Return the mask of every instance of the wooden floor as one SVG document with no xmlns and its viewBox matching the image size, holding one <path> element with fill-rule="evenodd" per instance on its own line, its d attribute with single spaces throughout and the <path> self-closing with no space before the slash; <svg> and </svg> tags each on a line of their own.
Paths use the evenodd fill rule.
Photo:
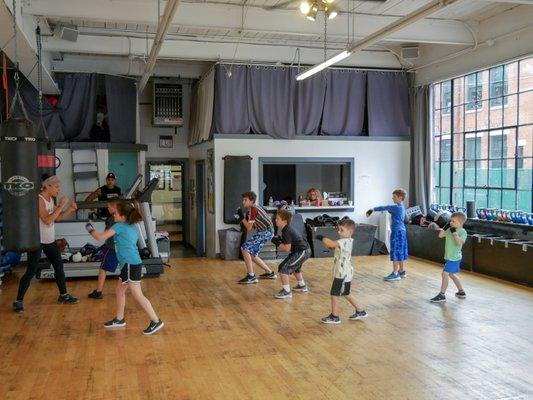
<svg viewBox="0 0 533 400">
<path fill-rule="evenodd" d="M 94 286 L 94 280 L 77 280 L 69 283 L 70 291 L 81 298 L 81 304 L 72 306 L 56 304 L 57 290 L 53 282 L 33 282 L 25 301 L 26 313 L 22 316 L 13 314 L 10 309 L 18 280 L 16 274 L 6 279 L 0 289 L 0 399 L 292 399 L 533 399 L 533 290 L 471 274 L 462 274 L 468 299 L 460 300 L 450 296 L 446 304 L 431 304 L 427 300 L 438 292 L 440 269 L 436 264 L 413 260 L 408 265 L 408 279 L 394 283 L 383 282 L 382 277 L 390 271 L 386 256 L 355 258 L 356 274 L 353 291 L 371 316 L 363 321 L 350 321 L 346 318 L 352 311 L 347 302 L 342 303 L 342 325 L 324 325 L 318 321 L 329 313 L 330 259 L 309 260 L 303 270 L 312 291 L 297 295 L 290 300 L 277 300 L 272 297 L 280 288 L 280 280 L 245 286 L 234 284 L 243 274 L 242 263 L 203 259 L 175 260 L 162 277 L 144 280 L 144 290 L 167 325 L 151 338 L 140 335 L 148 319 L 128 297 L 127 327 L 116 331 L 105 331 L 101 323 L 114 316 L 113 281 L 107 284 L 104 301 L 90 301 L 85 297 Z"/>
</svg>

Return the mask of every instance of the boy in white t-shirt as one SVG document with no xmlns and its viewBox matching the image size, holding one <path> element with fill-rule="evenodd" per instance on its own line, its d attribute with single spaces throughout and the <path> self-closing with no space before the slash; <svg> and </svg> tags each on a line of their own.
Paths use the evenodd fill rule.
<svg viewBox="0 0 533 400">
<path fill-rule="evenodd" d="M 338 300 L 340 296 L 344 297 L 355 307 L 355 312 L 348 319 L 355 320 L 366 318 L 368 315 L 366 311 L 362 309 L 355 299 L 350 293 L 350 289 L 354 271 L 351 260 L 353 241 L 352 237 L 355 230 L 355 222 L 349 219 L 343 219 L 337 224 L 337 229 L 340 239 L 336 241 L 318 235 L 317 239 L 322 240 L 325 246 L 335 250 L 334 257 L 334 266 L 333 268 L 334 278 L 330 293 L 331 295 L 331 314 L 321 319 L 322 322 L 328 324 L 340 324 L 340 320 L 338 310 Z"/>
</svg>

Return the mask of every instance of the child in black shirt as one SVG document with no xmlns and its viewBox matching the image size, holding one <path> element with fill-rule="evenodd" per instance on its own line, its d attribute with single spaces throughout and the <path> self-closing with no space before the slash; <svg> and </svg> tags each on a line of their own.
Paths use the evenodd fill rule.
<svg viewBox="0 0 533 400">
<path fill-rule="evenodd" d="M 271 241 L 281 250 L 291 252 L 281 263 L 278 270 L 280 274 L 283 287 L 281 291 L 274 296 L 278 299 L 291 298 L 292 296 L 289 280 L 289 275 L 294 274 L 298 282 L 297 286 L 294 287 L 294 291 L 305 292 L 309 291 L 302 276 L 301 269 L 303 264 L 311 255 L 311 250 L 309 245 L 305 239 L 296 231 L 290 225 L 292 215 L 288 210 L 281 210 L 277 211 L 275 222 L 277 227 L 282 230 L 281 236 L 275 236 Z"/>
</svg>

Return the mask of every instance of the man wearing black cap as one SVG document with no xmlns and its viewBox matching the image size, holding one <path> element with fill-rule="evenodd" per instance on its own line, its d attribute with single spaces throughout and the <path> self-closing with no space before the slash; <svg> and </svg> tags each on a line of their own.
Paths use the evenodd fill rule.
<svg viewBox="0 0 533 400">
<path fill-rule="evenodd" d="M 121 197 L 122 193 L 121 189 L 116 185 L 116 177 L 114 173 L 111 172 L 106 175 L 106 185 L 100 187 L 90 194 L 84 201 L 92 201 L 96 199 L 99 201 L 107 201 L 113 198 Z M 109 213 L 107 207 L 99 209 L 99 214 L 101 218 L 105 218 L 109 217 Z"/>
</svg>

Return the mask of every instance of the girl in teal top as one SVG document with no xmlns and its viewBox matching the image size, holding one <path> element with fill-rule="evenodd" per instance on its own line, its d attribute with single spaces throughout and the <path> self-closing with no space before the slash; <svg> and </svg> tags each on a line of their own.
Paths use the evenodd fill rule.
<svg viewBox="0 0 533 400">
<path fill-rule="evenodd" d="M 142 263 L 137 246 L 137 241 L 139 237 L 139 233 L 135 224 L 143 220 L 139 211 L 132 202 L 126 201 L 113 201 L 108 203 L 108 211 L 113 217 L 116 224 L 102 232 L 97 232 L 94 228 L 91 223 L 87 223 L 86 228 L 93 238 L 100 241 L 106 240 L 114 236 L 116 252 L 121 270 L 118 284 L 116 288 L 117 308 L 116 317 L 104 324 L 104 328 L 112 328 L 123 327 L 127 324 L 124 317 L 125 301 L 125 295 L 128 288 L 130 288 L 132 295 L 149 316 L 151 320 L 149 326 L 142 332 L 147 335 L 151 335 L 164 326 L 163 322 L 156 314 L 150 302 L 144 295 L 141 288 Z"/>
</svg>

